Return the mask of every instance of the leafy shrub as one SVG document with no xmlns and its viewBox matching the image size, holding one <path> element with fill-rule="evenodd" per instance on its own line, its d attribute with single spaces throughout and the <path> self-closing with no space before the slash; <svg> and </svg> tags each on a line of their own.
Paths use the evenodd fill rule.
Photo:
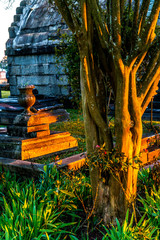
<svg viewBox="0 0 160 240">
<path fill-rule="evenodd" d="M 160 164 L 158 163 L 154 165 L 152 169 L 150 167 L 146 169 L 144 169 L 144 168 L 139 171 L 138 176 L 138 187 L 139 193 L 145 192 L 143 191 L 148 188 L 149 194 L 152 189 L 154 186 L 157 190 L 159 188 L 160 184 Z"/>
<path fill-rule="evenodd" d="M 151 168 L 147 168 L 147 169 L 144 168 L 140 170 L 138 174 L 138 181 L 137 185 L 138 191 L 139 193 L 143 193 L 146 187 L 148 190 L 152 188 L 154 184 L 154 181 L 152 177 Z"/>
<path fill-rule="evenodd" d="M 145 220 L 145 215 L 143 215 L 143 216 L 136 225 L 134 225 L 133 220 L 134 219 L 133 214 L 130 221 L 129 220 L 129 211 L 127 211 L 126 217 L 124 222 L 122 226 L 120 224 L 118 220 L 119 219 L 116 219 L 117 225 L 116 227 L 114 226 L 113 225 L 111 229 L 107 229 L 104 225 L 104 227 L 107 233 L 104 236 L 102 240 L 132 240 L 136 239 L 137 240 L 141 240 L 145 239 L 152 240 L 150 239 L 159 240 L 154 235 L 157 229 L 154 225 L 151 224 L 149 220 Z"/>
<path fill-rule="evenodd" d="M 145 213 L 148 219 L 149 223 L 156 227 L 158 229 L 160 229 L 160 186 L 158 190 L 153 186 L 150 195 L 147 189 L 146 188 L 145 193 L 146 197 L 144 198 L 140 197 L 140 200 L 139 200 L 142 204 L 141 210 Z M 159 237 L 159 230 L 157 230 L 157 233 Z"/>
<path fill-rule="evenodd" d="M 63 239 L 69 235 L 74 238 L 82 221 L 82 217 L 84 210 L 82 205 L 83 201 L 89 201 L 91 198 L 91 189 L 88 177 L 81 177 L 81 172 L 75 177 L 72 173 L 71 176 L 61 173 L 61 178 L 58 170 L 54 168 L 45 167 L 44 172 L 39 179 L 19 179 L 14 175 L 7 173 L 1 173 L 0 196 L 0 203 L 1 207 L 0 212 L 0 239 L 4 240 L 21 239 L 25 240 L 34 239 Z"/>
<path fill-rule="evenodd" d="M 74 36 L 72 35 L 62 34 L 61 37 L 61 47 L 60 45 L 57 49 L 56 47 L 56 54 L 59 60 L 56 62 L 60 64 L 60 63 L 63 64 L 65 73 L 68 77 L 68 80 L 71 87 L 71 91 L 72 99 L 73 104 L 76 104 L 76 106 L 80 106 L 81 93 L 80 86 L 80 61 L 79 52 L 76 40 Z"/>
</svg>

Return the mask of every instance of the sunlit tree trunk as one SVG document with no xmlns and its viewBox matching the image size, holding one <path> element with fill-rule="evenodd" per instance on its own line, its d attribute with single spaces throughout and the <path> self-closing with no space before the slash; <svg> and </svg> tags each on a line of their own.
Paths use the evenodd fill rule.
<svg viewBox="0 0 160 240">
<path fill-rule="evenodd" d="M 67 0 L 55 0 L 56 5 L 76 38 L 78 44 L 81 64 L 81 86 L 83 111 L 86 139 L 87 153 L 93 153 L 97 145 L 104 145 L 109 153 L 115 147 L 120 154 L 123 155 L 122 162 L 129 162 L 127 172 L 122 171 L 117 174 L 112 174 L 90 164 L 90 173 L 93 196 L 93 204 L 95 212 L 102 217 L 105 223 L 115 223 L 116 216 L 123 221 L 127 209 L 134 201 L 137 189 L 137 183 L 138 165 L 136 161 L 140 154 L 142 133 L 142 116 L 151 99 L 156 93 L 157 87 L 160 77 L 160 48 L 157 48 L 157 44 L 155 38 L 155 29 L 160 9 L 160 0 L 155 0 L 150 15 L 147 16 L 150 0 L 142 0 L 141 6 L 139 0 L 131 1 L 127 1 L 130 8 L 126 9 L 126 1 L 120 0 L 106 0 L 107 7 L 105 11 L 101 8 L 99 0 L 81 0 L 77 1 Z M 114 143 L 107 119 L 106 88 L 106 78 L 108 78 L 115 98 L 115 143 Z M 141 79 L 141 84 L 137 79 L 137 72 L 143 61 L 150 47 L 156 47 L 155 53 L 146 68 L 146 70 Z M 133 12 L 133 19 L 131 16 L 131 9 Z M 124 14 L 128 14 L 126 20 Z M 124 20 L 124 26 L 121 25 Z"/>
</svg>

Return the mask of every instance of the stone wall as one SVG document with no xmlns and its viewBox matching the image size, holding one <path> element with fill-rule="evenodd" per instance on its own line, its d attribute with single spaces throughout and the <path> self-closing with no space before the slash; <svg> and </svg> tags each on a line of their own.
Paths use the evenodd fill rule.
<svg viewBox="0 0 160 240">
<path fill-rule="evenodd" d="M 45 95 L 59 98 L 64 97 L 69 97 L 70 93 L 70 87 L 68 83 L 67 77 L 64 72 L 63 64 L 58 64 L 56 55 L 55 54 L 55 49 L 60 43 L 60 35 L 68 31 L 68 29 L 62 18 L 58 13 L 54 5 L 49 5 L 47 0 L 30 0 L 26 1 L 22 1 L 16 11 L 16 15 L 14 17 L 14 21 L 9 29 L 9 39 L 6 44 L 6 54 L 8 57 L 8 78 L 10 85 L 11 95 L 16 97 L 19 93 L 17 85 L 34 84 L 39 93 Z"/>
<path fill-rule="evenodd" d="M 57 59 L 55 55 L 55 47 L 59 46 L 60 42 L 60 35 L 69 31 L 64 21 L 54 5 L 55 4 L 49 5 L 48 0 L 22 0 L 20 5 L 16 10 L 16 15 L 14 16 L 14 20 L 9 29 L 9 38 L 6 44 L 6 54 L 8 58 L 8 79 L 10 84 L 11 96 L 17 96 L 19 93 L 17 89 L 17 85 L 34 84 L 39 92 L 39 94 L 42 94 L 59 98 L 64 97 L 69 97 L 71 90 L 66 77 L 62 64 L 57 64 Z"/>
<path fill-rule="evenodd" d="M 11 92 L 12 96 L 18 95 L 19 93 L 17 89 L 17 86 L 21 85 L 30 84 L 34 84 L 39 93 L 39 94 L 43 94 L 49 96 L 61 97 L 62 96 L 68 96 L 69 94 L 70 87 L 68 85 L 68 81 L 66 75 L 64 74 L 63 67 L 59 67 L 61 65 L 56 63 L 57 59 L 54 54 L 43 54 L 41 55 L 37 55 L 15 56 L 11 56 L 8 58 L 9 68 L 9 80 Z"/>
</svg>

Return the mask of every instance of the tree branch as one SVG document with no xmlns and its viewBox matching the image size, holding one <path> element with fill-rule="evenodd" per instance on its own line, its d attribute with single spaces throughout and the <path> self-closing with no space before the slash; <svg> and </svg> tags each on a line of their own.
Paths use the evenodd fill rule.
<svg viewBox="0 0 160 240">
<path fill-rule="evenodd" d="M 126 0 L 120 0 L 120 9 L 121 21 L 122 23 L 122 18 L 124 10 Z"/>
<path fill-rule="evenodd" d="M 139 16 L 138 32 L 138 35 L 141 35 L 145 24 L 146 18 L 148 11 L 150 3 L 150 0 L 143 0 L 140 11 Z"/>
<path fill-rule="evenodd" d="M 160 0 L 156 0 L 155 2 L 154 0 L 154 5 L 153 5 L 151 13 L 149 17 L 148 23 L 145 29 L 144 34 L 142 31 L 141 40 L 142 38 L 141 44 L 143 45 L 147 45 L 147 44 L 152 42 L 154 39 L 156 35 L 155 34 L 155 30 L 159 14 L 160 10 Z"/>
<path fill-rule="evenodd" d="M 101 42 L 101 44 L 103 47 L 104 48 L 109 48 L 109 43 L 108 45 L 109 37 L 110 33 L 109 32 L 107 24 L 104 25 L 103 21 L 102 23 L 102 16 L 100 6 L 98 5 L 96 0 L 89 0 L 89 7 L 90 7 L 92 12 L 92 16 L 94 20 L 97 30 L 99 38 Z"/>
<path fill-rule="evenodd" d="M 141 104 L 143 103 L 145 96 L 146 98 L 147 93 L 149 90 L 151 86 L 155 80 L 155 78 L 158 73 L 160 65 L 160 49 L 156 54 L 156 55 L 157 56 L 153 57 L 148 66 L 146 72 L 143 77 L 142 80 L 142 88 L 139 90 L 138 95 L 138 96 L 141 100 Z"/>
<path fill-rule="evenodd" d="M 132 28 L 132 47 L 133 49 L 137 40 L 138 32 L 137 26 L 138 24 L 139 10 L 140 4 L 140 0 L 135 0 L 134 9 L 133 25 Z"/>
<path fill-rule="evenodd" d="M 142 105 L 141 106 L 142 109 L 141 114 L 142 114 L 142 116 L 145 111 L 148 105 L 153 97 L 153 96 L 157 94 L 156 92 L 158 89 L 158 84 L 160 80 L 160 73 L 158 73 L 156 77 L 155 76 L 154 81 L 149 90 L 147 93 L 147 94 L 144 100 L 143 101 Z"/>
<path fill-rule="evenodd" d="M 86 90 L 87 98 L 88 105 L 90 113 L 94 121 L 100 130 L 103 135 L 103 139 L 106 144 L 106 147 L 109 149 L 107 150 L 111 150 L 113 147 L 112 142 L 111 144 L 110 132 L 107 125 L 103 119 L 99 111 L 95 97 L 95 92 L 93 88 L 92 78 L 91 76 L 90 61 L 87 55 L 86 57 L 82 60 L 83 61 L 84 71 L 84 76 L 86 76 L 84 79 L 84 85 Z"/>
<path fill-rule="evenodd" d="M 66 0 L 55 0 L 55 2 L 58 8 L 64 19 L 66 23 L 73 33 L 75 33 L 77 29 L 76 29 L 77 27 L 73 21 L 72 17 L 73 13 L 71 15 L 71 12 L 72 10 L 68 8 L 67 3 L 66 5 Z"/>
<path fill-rule="evenodd" d="M 111 15 L 112 23 L 112 30 L 113 40 L 116 44 L 120 52 L 121 44 L 121 25 L 120 8 L 120 0 L 112 0 L 111 5 L 112 3 L 112 12 L 111 10 L 112 17 Z"/>
</svg>

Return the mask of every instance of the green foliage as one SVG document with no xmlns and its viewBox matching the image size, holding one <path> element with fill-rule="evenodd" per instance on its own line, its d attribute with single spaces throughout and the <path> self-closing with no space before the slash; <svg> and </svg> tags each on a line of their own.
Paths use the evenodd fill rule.
<svg viewBox="0 0 160 240">
<path fill-rule="evenodd" d="M 2 97 L 3 98 L 8 98 L 10 95 L 10 91 L 2 91 L 4 90 L 1 91 Z"/>
<path fill-rule="evenodd" d="M 154 186 L 157 190 L 159 188 L 160 184 L 160 164 L 158 163 L 154 165 L 152 169 L 150 168 L 144 169 L 144 168 L 139 171 L 138 176 L 138 188 L 140 193 L 143 193 L 145 190 L 146 188 L 150 193 L 152 189 Z"/>
<path fill-rule="evenodd" d="M 4 57 L 3 58 L 0 62 L 0 68 L 4 70 L 7 70 L 8 67 L 7 58 L 6 56 Z"/>
<path fill-rule="evenodd" d="M 1 173 L 0 194 L 0 206 L 1 204 L 0 213 L 0 239 L 4 240 L 21 239 L 25 240 L 34 239 L 64 239 L 69 235 L 74 237 L 80 226 L 82 219 L 79 213 L 83 213 L 83 209 L 82 202 L 90 201 L 91 195 L 91 189 L 88 177 L 81 177 L 81 172 L 75 176 L 71 173 L 68 175 L 61 173 L 61 178 L 58 170 L 54 168 L 45 167 L 44 172 L 39 179 L 19 179 L 14 175 L 12 175 L 8 172 Z"/>
<path fill-rule="evenodd" d="M 107 233 L 106 233 L 102 239 L 103 240 L 135 240 L 133 239 L 141 240 L 145 239 L 148 240 L 155 239 L 159 240 L 154 235 L 157 229 L 154 225 L 151 224 L 149 220 L 145 220 L 145 215 L 143 215 L 143 216 L 135 226 L 133 220 L 134 218 L 133 213 L 130 221 L 129 220 L 129 211 L 127 211 L 126 217 L 124 222 L 122 226 L 120 224 L 117 218 L 116 221 L 117 225 L 116 227 L 112 225 L 111 229 L 108 229 L 104 226 L 105 229 Z"/>
<path fill-rule="evenodd" d="M 140 200 L 139 200 L 142 204 L 142 205 L 141 209 L 143 213 L 144 212 L 149 220 L 148 220 L 150 224 L 151 224 L 157 228 L 157 234 L 159 237 L 160 231 L 159 233 L 160 225 L 160 186 L 158 190 L 157 191 L 154 185 L 152 189 L 150 195 L 146 187 L 145 192 L 146 197 L 144 198 L 140 197 Z"/>
<path fill-rule="evenodd" d="M 152 176 L 151 174 L 151 170 L 150 168 L 146 169 L 143 168 L 143 170 L 142 168 L 140 172 L 139 170 L 138 177 L 138 186 L 139 192 L 143 192 L 142 193 L 144 192 L 144 188 L 147 187 L 147 189 L 151 189 L 153 187 L 154 183 L 154 182 L 151 176 Z"/>
<path fill-rule="evenodd" d="M 51 128 L 52 131 L 62 131 L 66 132 L 66 131 L 70 132 L 72 136 L 76 138 L 78 142 L 78 148 L 74 153 L 75 154 L 78 154 L 83 152 L 86 151 L 85 134 L 84 129 L 84 125 L 82 113 L 77 110 L 73 109 L 67 109 L 67 110 L 70 114 L 70 120 L 68 121 L 57 123 L 52 125 Z M 73 153 L 69 152 L 71 153 L 60 154 L 59 158 L 62 159 L 69 156 L 73 155 Z"/>
<path fill-rule="evenodd" d="M 127 213 L 125 220 L 121 225 L 117 218 L 116 221 L 116 226 L 111 225 L 110 228 L 104 226 L 94 214 L 93 210 L 91 192 L 91 188 L 89 180 L 89 174 L 88 169 L 81 169 L 77 172 L 71 171 L 59 171 L 55 168 L 45 166 L 44 171 L 39 178 L 35 179 L 19 177 L 9 172 L 4 172 L 0 169 L 0 239 L 4 240 L 21 239 L 25 240 L 32 239 L 56 239 L 87 240 L 92 239 L 92 235 L 96 239 L 108 240 L 113 239 L 120 240 L 118 239 L 130 240 L 134 239 L 138 240 L 149 239 L 158 239 L 160 226 L 160 187 L 157 191 L 154 186 L 149 190 L 151 191 L 145 190 L 145 195 L 141 196 L 140 199 L 141 206 L 139 208 L 139 212 L 142 217 L 135 223 L 133 215 L 129 218 L 129 210 Z M 149 170 L 143 170 L 141 175 L 141 181 L 143 178 L 143 185 L 146 184 L 145 179 L 150 179 Z"/>
<path fill-rule="evenodd" d="M 119 153 L 119 151 L 115 148 L 110 152 L 109 152 L 105 149 L 105 145 L 104 144 L 101 148 L 98 144 L 96 147 L 96 149 L 92 154 L 88 155 L 88 160 L 94 168 L 94 166 L 99 166 L 99 169 L 103 169 L 103 171 L 106 171 L 117 176 L 122 172 L 127 172 L 129 164 L 130 165 L 132 166 L 125 157 L 123 153 Z M 137 157 L 134 161 L 139 164 L 141 163 L 141 162 Z"/>
<path fill-rule="evenodd" d="M 59 58 L 58 63 L 61 64 L 59 63 L 63 64 L 65 73 L 68 77 L 69 83 L 71 87 L 71 90 L 72 102 L 75 103 L 78 107 L 80 104 L 81 93 L 80 88 L 80 61 L 79 52 L 76 40 L 74 36 L 72 35 L 63 34 L 62 36 L 61 34 L 61 47 L 60 45 L 57 49 L 56 47 L 56 54 L 58 57 Z"/>
</svg>

